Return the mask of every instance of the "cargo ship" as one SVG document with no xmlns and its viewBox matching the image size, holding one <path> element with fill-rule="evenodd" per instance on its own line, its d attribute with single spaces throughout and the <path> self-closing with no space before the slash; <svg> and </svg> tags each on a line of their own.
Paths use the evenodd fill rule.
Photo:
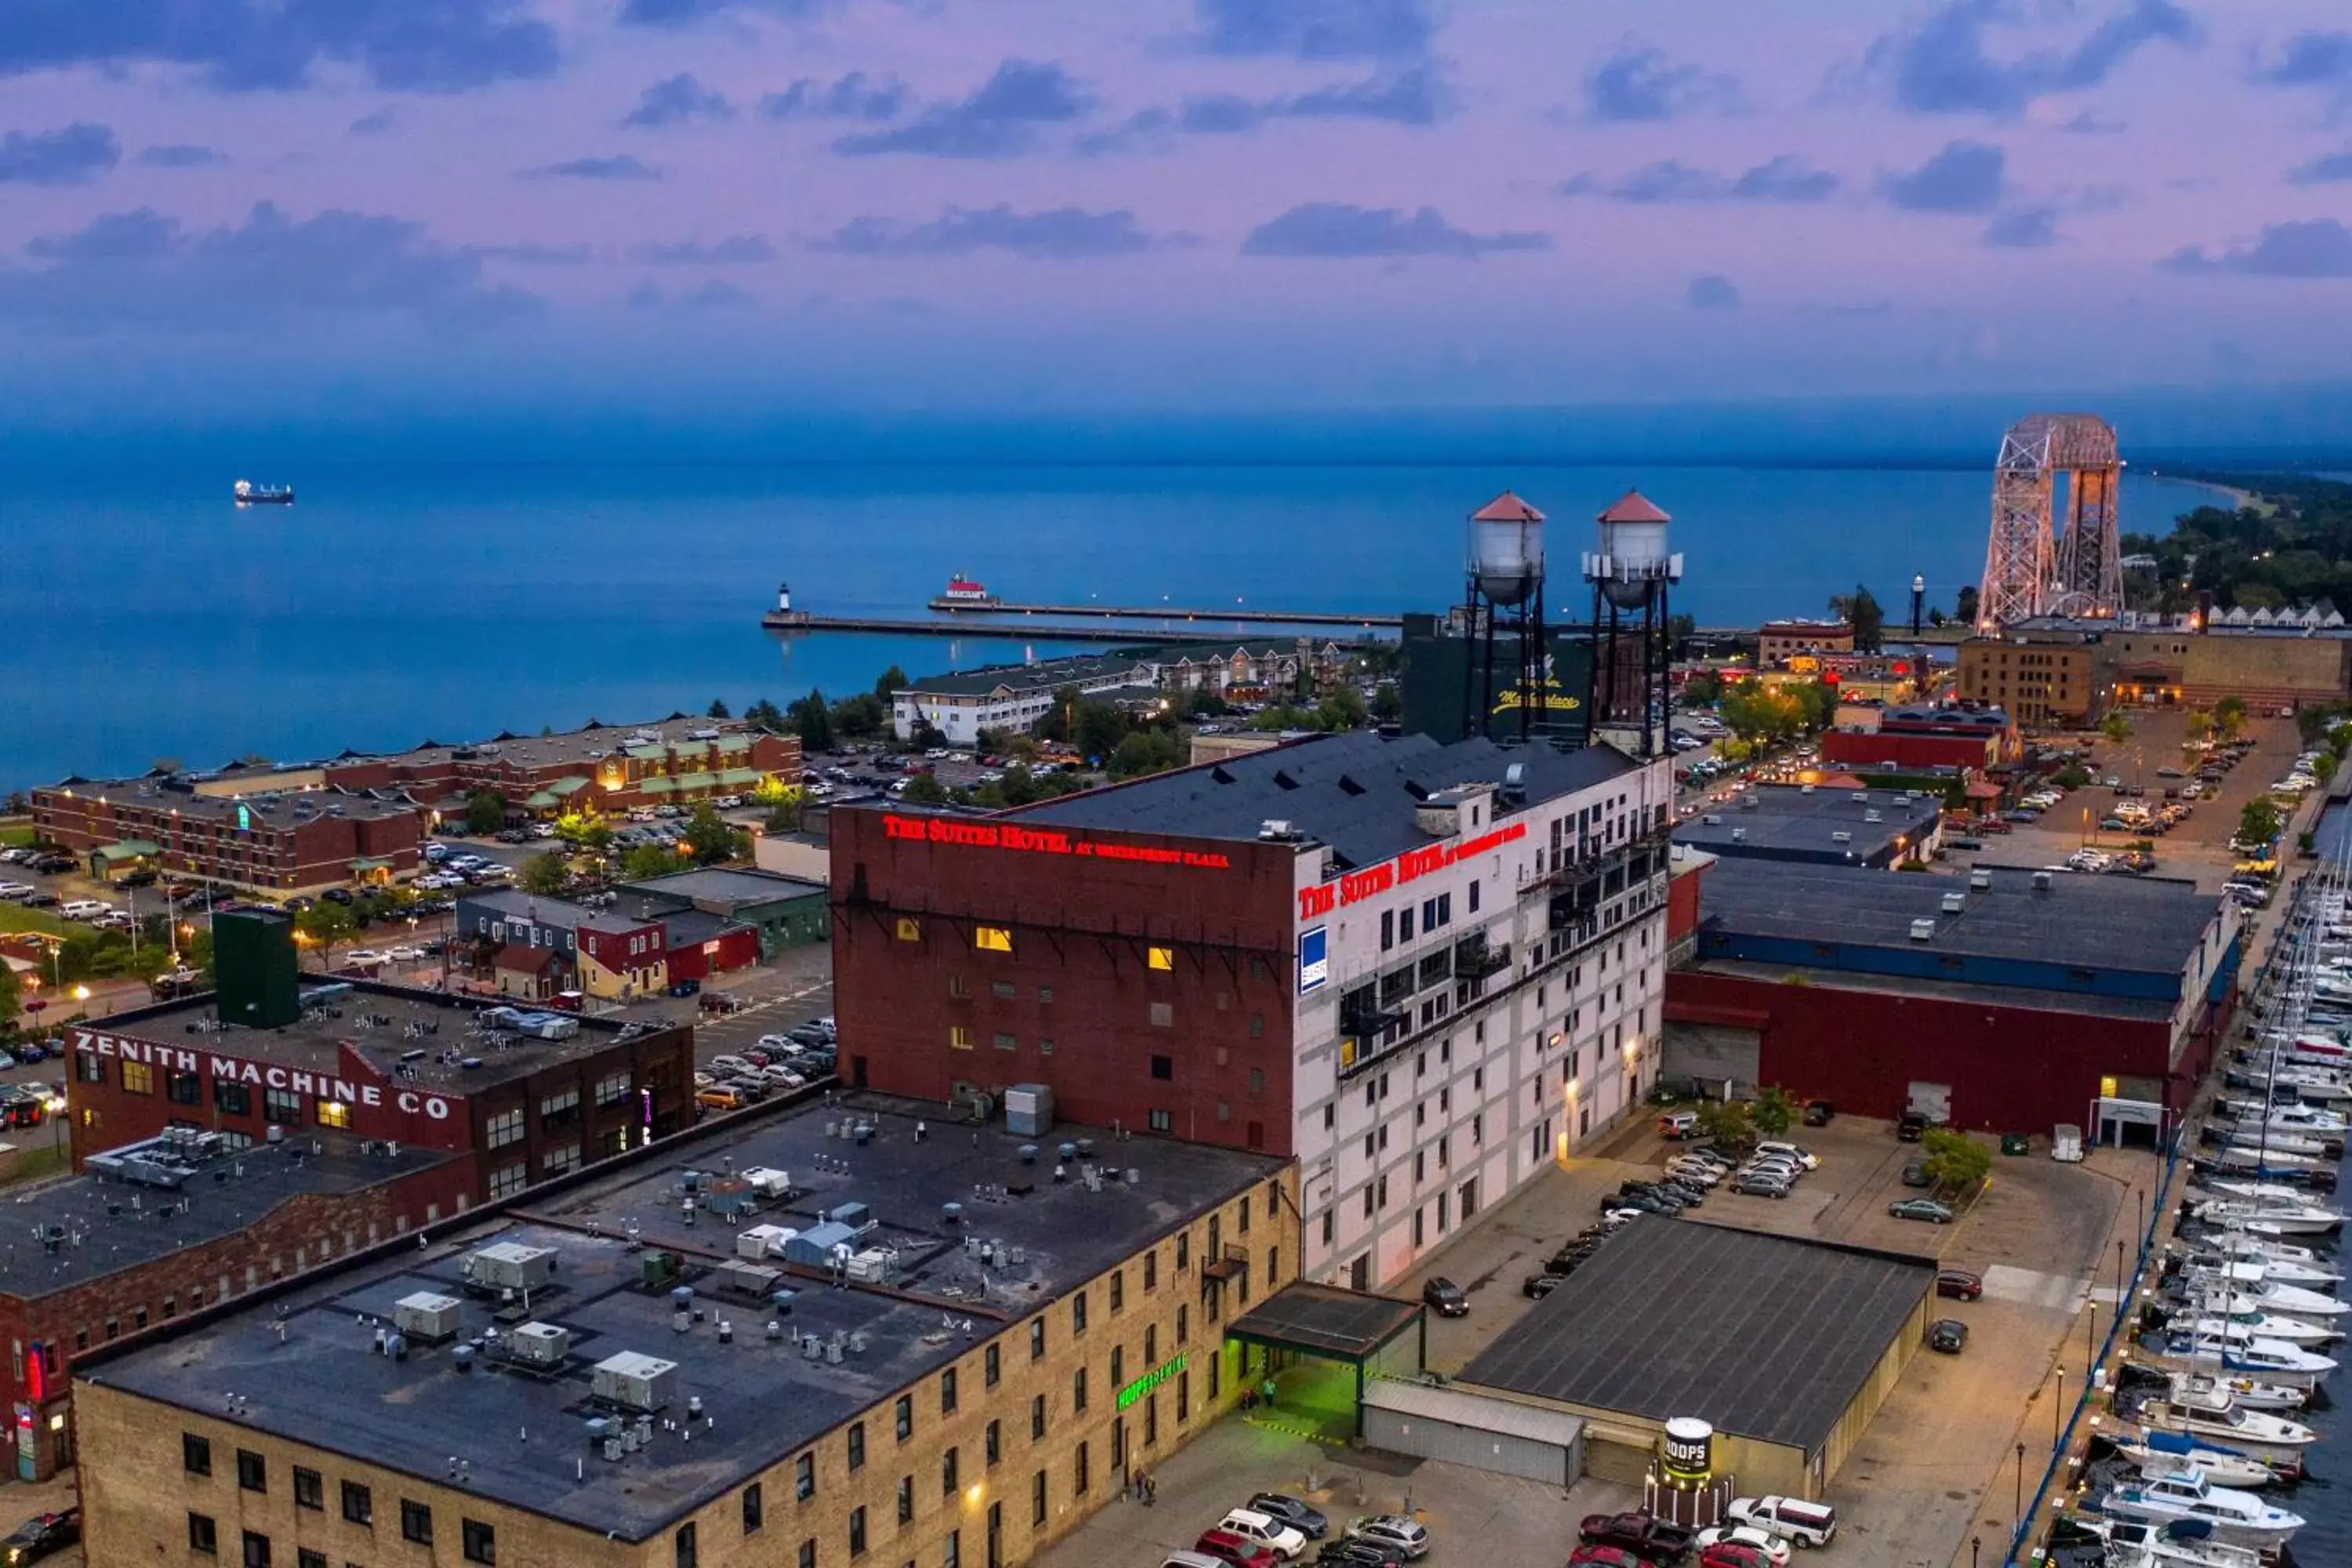
<svg viewBox="0 0 2352 1568">
<path fill-rule="evenodd" d="M 233 491 L 236 503 L 240 506 L 257 504 L 292 504 L 296 499 L 293 486 L 257 484 L 239 479 L 234 485 Z"/>
</svg>

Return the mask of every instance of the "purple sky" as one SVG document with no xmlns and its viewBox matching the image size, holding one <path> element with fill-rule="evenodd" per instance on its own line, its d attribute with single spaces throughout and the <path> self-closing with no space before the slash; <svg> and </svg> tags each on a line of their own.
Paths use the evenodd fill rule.
<svg viewBox="0 0 2352 1568">
<path fill-rule="evenodd" d="M 123 410 L 372 406 L 393 386 L 428 403 L 1110 408 L 1525 403 L 2341 379 L 2352 350 L 2352 16 L 2341 0 L 1974 0 L 1902 5 L 1864 0 L 0 0 L 0 414 L 40 421 Z"/>
</svg>

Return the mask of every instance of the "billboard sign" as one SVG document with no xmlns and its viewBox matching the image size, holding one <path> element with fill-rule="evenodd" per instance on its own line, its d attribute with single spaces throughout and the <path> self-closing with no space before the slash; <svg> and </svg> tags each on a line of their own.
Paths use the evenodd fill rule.
<svg viewBox="0 0 2352 1568">
<path fill-rule="evenodd" d="M 1302 932 L 1298 943 L 1298 991 L 1302 995 L 1320 988 L 1328 979 L 1328 928 L 1318 926 Z"/>
</svg>

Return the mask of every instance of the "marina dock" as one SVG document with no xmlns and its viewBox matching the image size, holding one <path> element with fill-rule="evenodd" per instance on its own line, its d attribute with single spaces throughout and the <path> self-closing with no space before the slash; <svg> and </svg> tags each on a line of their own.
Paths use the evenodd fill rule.
<svg viewBox="0 0 2352 1568">
<path fill-rule="evenodd" d="M 761 625 L 768 630 L 782 633 L 849 632 L 955 637 L 996 637 L 1010 640 L 1103 643 L 1174 643 L 1223 644 L 1236 641 L 1238 633 L 1197 628 L 1144 632 L 1141 628 L 1034 624 L 1003 625 L 959 620 L 827 616 L 801 611 L 770 610 L 761 616 Z"/>
</svg>

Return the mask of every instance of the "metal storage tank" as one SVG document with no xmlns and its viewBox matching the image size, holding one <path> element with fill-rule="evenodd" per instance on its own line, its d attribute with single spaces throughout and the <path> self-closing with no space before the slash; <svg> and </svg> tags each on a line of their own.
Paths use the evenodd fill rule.
<svg viewBox="0 0 2352 1568">
<path fill-rule="evenodd" d="M 1498 605 L 1516 605 L 1528 599 L 1544 575 L 1543 513 L 1508 489 L 1470 516 L 1468 540 L 1468 568 L 1482 593 Z"/>
</svg>

